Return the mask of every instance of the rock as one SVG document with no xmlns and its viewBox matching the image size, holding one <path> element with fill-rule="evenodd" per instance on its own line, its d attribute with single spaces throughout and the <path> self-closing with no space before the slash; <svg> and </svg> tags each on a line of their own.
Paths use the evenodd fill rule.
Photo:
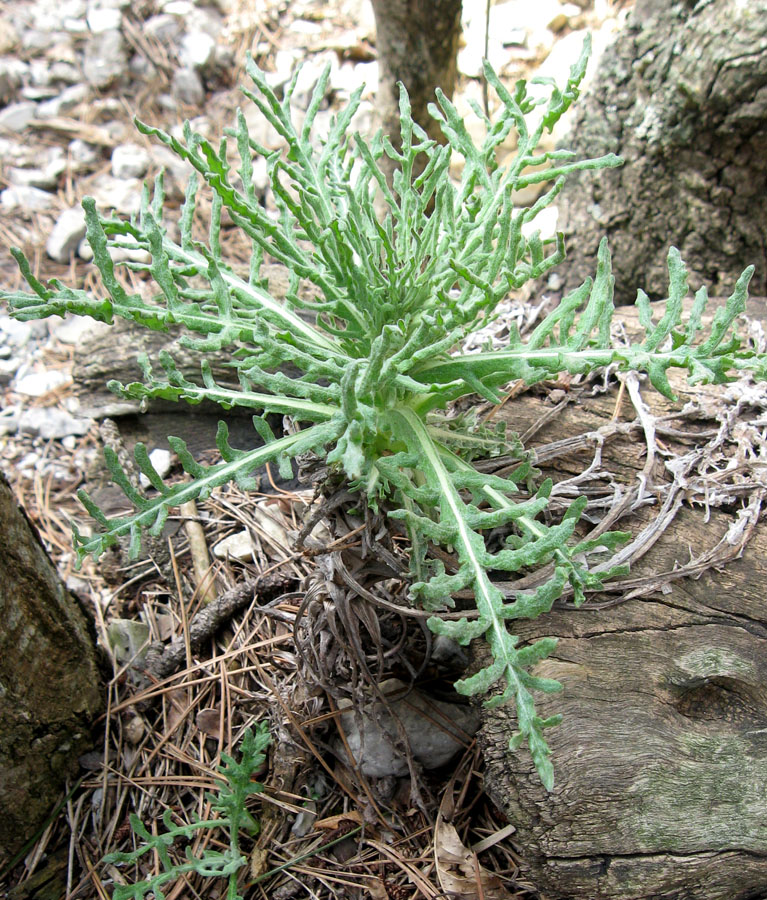
<svg viewBox="0 0 767 900">
<path fill-rule="evenodd" d="M 146 174 L 151 162 L 151 156 L 145 148 L 135 143 L 120 144 L 112 150 L 111 167 L 113 176 L 118 179 L 141 178 Z"/>
<path fill-rule="evenodd" d="M 128 179 L 119 179 L 107 174 L 96 177 L 93 183 L 91 192 L 100 208 L 108 210 L 115 210 L 120 213 L 128 215 L 136 213 L 140 210 L 141 191 L 142 187 L 140 180 L 134 178 Z"/>
<path fill-rule="evenodd" d="M 213 552 L 216 557 L 222 559 L 231 558 L 243 561 L 251 561 L 255 549 L 249 531 L 243 529 L 243 531 L 233 534 L 222 540 L 213 547 Z"/>
<path fill-rule="evenodd" d="M 555 205 L 544 209 L 531 221 L 522 226 L 522 233 L 527 239 L 534 231 L 539 231 L 542 240 L 546 240 L 555 237 L 558 217 L 558 209 Z"/>
<path fill-rule="evenodd" d="M 431 660 L 436 663 L 446 668 L 464 671 L 468 668 L 470 660 L 467 653 L 455 640 L 444 635 L 436 635 L 433 639 L 433 643 Z"/>
<path fill-rule="evenodd" d="M 381 683 L 380 690 L 391 698 L 388 703 L 406 732 L 414 758 L 427 769 L 437 768 L 449 762 L 451 758 L 471 740 L 479 725 L 479 716 L 471 707 L 432 699 L 417 689 L 409 691 L 404 683 L 395 678 Z M 408 773 L 406 758 L 396 747 L 399 737 L 397 725 L 391 713 L 379 702 L 375 702 L 369 713 L 363 713 L 360 732 L 358 717 L 353 711 L 344 712 L 341 717 L 341 723 L 350 749 L 362 773 L 369 777 L 403 776 Z M 352 701 L 341 699 L 339 707 L 348 709 Z M 345 755 L 339 746 L 340 755 Z"/>
<path fill-rule="evenodd" d="M 0 359 L 0 385 L 8 385 L 12 380 L 21 365 L 21 360 L 17 357 L 10 356 L 12 357 Z"/>
<path fill-rule="evenodd" d="M 35 168 L 29 168 L 9 167 L 7 171 L 7 178 L 10 185 L 18 187 L 36 187 L 48 191 L 53 191 L 57 186 L 59 176 L 66 166 L 62 158 L 55 165 L 45 169 Z"/>
<path fill-rule="evenodd" d="M 167 13 L 161 13 L 150 17 L 144 22 L 143 29 L 145 34 L 154 38 L 162 43 L 170 44 L 176 41 L 182 33 L 182 28 L 177 18 Z"/>
<path fill-rule="evenodd" d="M 54 326 L 53 334 L 58 341 L 71 346 L 78 346 L 83 339 L 93 337 L 95 333 L 109 330 L 111 326 L 106 323 L 98 321 L 89 316 L 80 316 L 72 314 L 63 319 L 60 324 Z"/>
<path fill-rule="evenodd" d="M 71 380 L 71 374 L 67 371 L 59 369 L 44 369 L 24 376 L 15 384 L 14 389 L 16 393 L 32 397 L 41 397 L 55 390 Z"/>
<path fill-rule="evenodd" d="M 96 88 L 105 89 L 125 75 L 128 64 L 128 60 L 125 44 L 121 32 L 117 30 L 109 30 L 92 36 L 85 47 L 83 63 L 83 73 L 87 82 Z"/>
<path fill-rule="evenodd" d="M 191 15 L 194 11 L 194 4 L 188 0 L 168 0 L 170 1 L 162 4 L 162 11 L 169 14 L 177 16 L 184 19 Z"/>
<path fill-rule="evenodd" d="M 87 434 L 94 420 L 74 416 L 62 410 L 55 408 L 35 407 L 25 410 L 21 415 L 18 422 L 18 429 L 20 433 L 27 434 L 47 440 L 61 439 L 67 436 L 81 436 Z"/>
<path fill-rule="evenodd" d="M 33 335 L 33 332 L 31 323 L 18 320 L 9 316 L 0 316 L 0 333 L 2 333 L 2 344 L 19 349 L 25 346 Z"/>
<path fill-rule="evenodd" d="M 51 208 L 55 202 L 55 198 L 52 194 L 38 188 L 27 186 L 14 186 L 3 190 L 0 194 L 0 202 L 6 211 L 10 211 L 21 208 L 30 211 L 41 211 Z"/>
<path fill-rule="evenodd" d="M 210 64 L 213 59 L 215 47 L 215 40 L 209 33 L 194 31 L 184 35 L 178 52 L 179 60 L 184 68 L 204 70 Z"/>
<path fill-rule="evenodd" d="M 0 111 L 0 131 L 21 132 L 26 128 L 31 120 L 35 118 L 37 106 L 37 104 L 31 101 L 21 101 L 7 106 Z"/>
<path fill-rule="evenodd" d="M 122 22 L 122 15 L 119 9 L 107 7 L 92 7 L 88 12 L 86 21 L 92 34 L 100 34 L 112 30 L 118 30 Z"/>
<path fill-rule="evenodd" d="M 72 110 L 85 101 L 90 96 L 90 91 L 87 85 L 81 83 L 69 86 L 57 96 L 40 103 L 37 109 L 37 118 L 43 119 L 48 118 L 54 118 Z"/>
<path fill-rule="evenodd" d="M 149 460 L 162 479 L 170 472 L 172 461 L 172 455 L 170 451 L 162 448 L 156 448 L 149 453 Z M 141 472 L 139 478 L 141 486 L 146 489 L 151 484 L 148 478 Z"/>
<path fill-rule="evenodd" d="M 175 189 L 180 197 L 183 196 L 188 180 L 193 170 L 190 164 L 176 155 L 165 145 L 152 146 L 151 152 L 153 164 L 165 171 L 165 186 L 166 194 Z M 258 167 L 260 157 L 254 160 L 254 181 L 256 181 L 255 171 Z"/>
<path fill-rule="evenodd" d="M 179 104 L 198 107 L 202 106 L 205 94 L 202 82 L 196 71 L 192 68 L 181 68 L 174 72 L 171 85 L 172 96 Z"/>
<path fill-rule="evenodd" d="M 59 217 L 46 243 L 46 252 L 50 258 L 60 263 L 67 263 L 86 233 L 85 215 L 82 208 L 78 207 L 64 210 Z"/>
<path fill-rule="evenodd" d="M 77 138 L 70 142 L 68 149 L 71 159 L 78 164 L 79 167 L 88 167 L 93 165 L 98 162 L 101 156 L 101 149 L 82 140 Z"/>
</svg>

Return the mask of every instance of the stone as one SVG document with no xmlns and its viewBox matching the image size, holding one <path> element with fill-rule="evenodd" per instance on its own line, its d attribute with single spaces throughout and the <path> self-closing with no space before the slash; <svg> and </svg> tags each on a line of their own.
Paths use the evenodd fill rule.
<svg viewBox="0 0 767 900">
<path fill-rule="evenodd" d="M 118 30 L 122 22 L 122 15 L 119 9 L 107 7 L 93 7 L 88 11 L 87 18 L 88 29 L 94 34 L 100 34 L 112 30 Z"/>
<path fill-rule="evenodd" d="M 56 198 L 52 194 L 38 188 L 27 186 L 12 186 L 0 192 L 0 203 L 7 212 L 21 208 L 30 211 L 41 211 L 49 209 L 53 206 Z"/>
<path fill-rule="evenodd" d="M 70 436 L 81 436 L 87 434 L 94 420 L 73 416 L 65 411 L 52 407 L 35 407 L 25 410 L 20 417 L 18 423 L 18 431 L 23 434 L 27 434 L 47 440 L 61 439 Z"/>
<path fill-rule="evenodd" d="M 80 83 L 71 85 L 54 97 L 38 104 L 36 116 L 41 119 L 57 117 L 69 112 L 85 101 L 90 96 L 90 91 L 87 85 Z"/>
<path fill-rule="evenodd" d="M 418 689 L 408 690 L 404 683 L 395 678 L 380 683 L 380 690 L 391 697 L 389 705 L 405 730 L 415 759 L 427 769 L 437 768 L 448 763 L 453 756 L 471 741 L 479 725 L 479 715 L 470 707 L 456 703 L 434 700 Z M 369 713 L 363 712 L 361 718 L 351 711 L 342 712 L 341 723 L 349 748 L 362 773 L 369 777 L 403 776 L 409 773 L 406 758 L 396 747 L 399 737 L 397 725 L 391 713 L 377 700 Z M 338 707 L 349 710 L 352 701 L 341 700 Z M 339 743 L 337 750 L 341 756 L 346 756 Z"/>
<path fill-rule="evenodd" d="M 178 52 L 179 60 L 184 68 L 203 70 L 208 67 L 214 57 L 215 40 L 209 33 L 194 31 L 184 35 Z"/>
<path fill-rule="evenodd" d="M 162 448 L 155 448 L 149 454 L 150 461 L 160 477 L 163 478 L 169 473 L 172 463 L 172 455 L 170 451 Z M 148 478 L 141 472 L 139 478 L 141 486 L 146 489 L 151 484 Z"/>
<path fill-rule="evenodd" d="M 194 4 L 188 0 L 169 0 L 169 2 L 162 4 L 162 11 L 169 14 L 177 16 L 183 19 L 191 15 L 194 11 Z"/>
<path fill-rule="evenodd" d="M 243 561 L 251 561 L 255 548 L 249 531 L 245 530 L 231 535 L 214 545 L 213 552 L 216 557 L 222 559 L 231 558 Z"/>
<path fill-rule="evenodd" d="M 97 333 L 102 333 L 112 327 L 106 323 L 96 320 L 89 316 L 82 316 L 71 314 L 53 327 L 52 332 L 55 338 L 62 343 L 72 346 L 77 346 L 86 338 L 92 338 Z"/>
<path fill-rule="evenodd" d="M 9 358 L 0 359 L 0 385 L 6 385 L 10 384 L 21 365 L 21 360 L 17 357 L 12 356 Z"/>
<path fill-rule="evenodd" d="M 16 382 L 14 389 L 16 393 L 31 397 L 42 397 L 71 381 L 71 373 L 61 369 L 44 369 L 24 376 Z"/>
<path fill-rule="evenodd" d="M 32 101 L 21 101 L 16 103 L 11 104 L 0 111 L 0 131 L 4 130 L 18 133 L 24 130 L 35 117 L 37 108 L 37 104 Z"/>
<path fill-rule="evenodd" d="M 0 315 L 0 331 L 3 335 L 3 343 L 19 349 L 25 346 L 33 336 L 32 323 L 21 321 L 10 316 Z"/>
<path fill-rule="evenodd" d="M 64 210 L 57 220 L 46 244 L 46 251 L 49 257 L 58 263 L 67 263 L 86 234 L 85 214 L 82 208 L 78 207 Z"/>
<path fill-rule="evenodd" d="M 550 239 L 556 236 L 556 228 L 558 217 L 558 208 L 555 206 L 551 206 L 544 209 L 531 221 L 522 226 L 522 233 L 527 239 L 534 231 L 539 231 L 542 240 Z"/>
<path fill-rule="evenodd" d="M 166 193 L 171 189 L 175 188 L 179 196 L 183 196 L 189 178 L 193 170 L 188 162 L 180 158 L 167 147 L 163 145 L 152 146 L 151 153 L 153 163 L 159 168 L 163 168 L 165 175 L 165 183 Z M 254 162 L 254 172 L 257 167 L 258 158 Z"/>
<path fill-rule="evenodd" d="M 121 32 L 113 29 L 92 36 L 85 46 L 83 65 L 83 73 L 87 82 L 96 88 L 103 89 L 108 87 L 125 75 L 128 65 L 128 60 L 125 43 Z"/>
<path fill-rule="evenodd" d="M 68 148 L 71 159 L 82 167 L 87 167 L 93 165 L 98 162 L 101 156 L 101 149 L 82 140 L 77 138 L 70 142 Z"/>
<path fill-rule="evenodd" d="M 112 152 L 111 167 L 113 176 L 118 179 L 141 178 L 146 174 L 151 162 L 150 154 L 144 147 L 134 143 L 117 145 Z"/>
<path fill-rule="evenodd" d="M 107 174 L 103 174 L 95 179 L 92 185 L 91 192 L 100 208 L 108 210 L 115 210 L 120 213 L 129 215 L 139 212 L 140 206 L 142 185 L 138 179 L 119 179 Z"/>
<path fill-rule="evenodd" d="M 61 156 L 44 168 L 31 168 L 9 167 L 7 171 L 7 178 L 10 185 L 18 187 L 26 187 L 31 186 L 47 191 L 52 191 L 57 188 L 59 177 L 66 167 L 65 160 Z"/>
<path fill-rule="evenodd" d="M 161 13 L 152 16 L 145 21 L 143 25 L 143 29 L 145 34 L 154 38 L 162 43 L 170 44 L 176 41 L 182 33 L 182 28 L 177 18 L 167 13 Z"/>
<path fill-rule="evenodd" d="M 192 68 L 182 68 L 176 70 L 173 75 L 171 86 L 172 95 L 177 102 L 185 105 L 198 107 L 202 106 L 205 94 L 202 82 L 196 71 Z"/>
</svg>

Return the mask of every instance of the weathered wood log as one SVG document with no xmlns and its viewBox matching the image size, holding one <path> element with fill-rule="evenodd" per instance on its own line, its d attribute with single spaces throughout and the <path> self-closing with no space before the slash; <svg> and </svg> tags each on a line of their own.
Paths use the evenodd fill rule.
<svg viewBox="0 0 767 900">
<path fill-rule="evenodd" d="M 767 528 L 757 521 L 761 497 L 767 494 L 760 444 L 764 439 L 765 388 L 692 388 L 675 379 L 680 401 L 672 403 L 644 387 L 645 426 L 657 425 L 654 459 L 647 460 L 647 434 L 627 396 L 615 421 L 616 391 L 589 396 L 585 391 L 535 434 L 534 445 L 564 440 L 580 450 L 540 468 L 560 480 L 583 471 L 601 437 L 601 462 L 594 468 L 628 491 L 643 472 L 653 506 L 643 505 L 615 526 L 658 539 L 632 569 L 621 590 L 592 596 L 580 611 L 563 605 L 536 621 L 514 623 L 523 642 L 550 635 L 559 639 L 555 652 L 534 669 L 536 675 L 560 680 L 563 692 L 536 697 L 540 716 L 563 713 L 563 724 L 547 731 L 557 780 L 551 794 L 542 787 L 526 749 L 511 754 L 506 746 L 517 724 L 509 707 L 486 711 L 480 739 L 487 767 L 486 788 L 517 829 L 514 839 L 523 875 L 548 900 L 630 900 L 665 898 L 692 900 L 743 900 L 766 895 L 767 879 Z M 540 399 L 522 396 L 509 405 L 508 418 L 521 433 L 541 419 Z M 698 405 L 698 414 L 659 423 L 657 417 L 679 412 L 689 400 Z M 664 499 L 679 510 L 665 530 L 661 530 Z M 633 311 L 625 311 L 630 331 Z M 753 306 L 764 315 L 764 301 Z M 684 567 L 693 577 L 678 577 Z"/>
<path fill-rule="evenodd" d="M 0 474 L 0 675 L 0 865 L 5 863 L 36 830 L 62 792 L 64 780 L 77 770 L 77 757 L 92 745 L 89 728 L 105 703 L 102 679 L 98 668 L 94 627 L 76 600 L 66 591 L 29 521 L 17 504 L 6 479 Z"/>
</svg>

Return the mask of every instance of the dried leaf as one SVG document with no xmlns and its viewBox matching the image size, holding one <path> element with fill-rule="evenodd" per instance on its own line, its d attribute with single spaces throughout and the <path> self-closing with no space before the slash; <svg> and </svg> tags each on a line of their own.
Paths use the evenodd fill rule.
<svg viewBox="0 0 767 900">
<path fill-rule="evenodd" d="M 204 708 L 197 713 L 196 720 L 196 725 L 199 730 L 205 734 L 216 738 L 220 736 L 221 716 L 220 708 Z"/>
<path fill-rule="evenodd" d="M 481 866 L 475 853 L 471 852 L 462 842 L 454 826 L 447 823 L 440 814 L 436 822 L 434 840 L 436 871 L 441 888 L 446 895 L 460 897 L 464 900 L 511 900 L 512 895 L 508 892 L 500 878 Z"/>
</svg>

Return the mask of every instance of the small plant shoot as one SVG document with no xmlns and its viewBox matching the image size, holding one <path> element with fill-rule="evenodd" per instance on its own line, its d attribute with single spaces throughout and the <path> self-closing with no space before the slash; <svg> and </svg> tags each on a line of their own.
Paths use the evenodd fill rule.
<svg viewBox="0 0 767 900">
<path fill-rule="evenodd" d="M 521 647 L 512 620 L 541 616 L 569 585 L 576 606 L 618 571 L 590 571 L 592 555 L 628 540 L 626 533 L 610 532 L 589 543 L 574 536 L 586 498 L 576 499 L 560 519 L 545 514 L 551 483 L 543 482 L 531 500 L 514 499 L 530 471 L 522 464 L 510 479 L 480 474 L 470 462 L 485 449 L 504 450 L 504 435 L 446 427 L 444 409 L 470 393 L 498 403 L 501 387 L 518 378 L 529 384 L 607 366 L 644 373 L 658 390 L 671 397 L 668 368 L 686 368 L 691 382 L 723 382 L 744 369 L 764 379 L 767 360 L 738 341 L 735 320 L 744 310 L 752 267 L 741 275 L 730 298 L 704 330 L 705 288 L 697 291 L 690 315 L 682 315 L 687 273 L 676 249 L 668 251 L 669 296 L 659 316 L 641 290 L 637 299 L 644 338 L 630 346 L 612 346 L 613 282 L 608 245 L 600 244 L 596 275 L 567 296 L 524 340 L 513 331 L 504 349 L 469 354 L 459 351 L 466 336 L 488 324 L 502 298 L 552 269 L 566 257 L 562 235 L 547 241 L 525 227 L 556 198 L 570 172 L 618 166 L 618 156 L 582 160 L 564 149 L 536 154 L 540 139 L 577 99 L 589 51 L 588 41 L 564 88 L 544 79 L 548 96 L 532 98 L 521 80 L 510 92 L 487 63 L 484 72 L 501 105 L 494 122 L 484 117 L 487 135 L 477 145 L 453 104 L 439 90 L 430 109 L 447 143 L 433 143 L 411 117 L 408 95 L 400 91 L 401 148 L 379 132 L 370 140 L 350 130 L 361 88 L 335 117 L 326 137 L 314 137 L 313 122 L 326 94 L 329 71 L 320 78 L 299 128 L 290 111 L 296 76 L 279 97 L 251 59 L 246 67 L 253 86 L 242 91 L 283 138 L 284 151 L 272 151 L 251 140 L 243 113 L 217 147 L 185 125 L 183 141 L 137 121 L 138 130 L 161 141 L 192 167 L 176 242 L 163 223 L 163 178 L 145 189 L 140 213 L 130 221 L 102 217 L 91 198 L 84 201 L 88 237 L 105 290 L 103 297 L 36 279 L 21 252 L 13 251 L 32 292 L 2 293 L 20 320 L 75 313 L 111 323 L 116 316 L 179 335 L 179 342 L 200 352 L 200 379 L 182 376 L 171 354 L 139 359 L 143 380 L 108 386 L 122 397 L 214 402 L 253 410 L 256 431 L 267 443 L 250 450 L 233 449 L 221 424 L 216 442 L 222 462 L 207 466 L 197 462 L 180 439 L 169 439 L 189 480 L 168 486 L 153 468 L 143 445 L 136 447 L 136 462 L 155 490 L 143 494 L 133 487 L 113 454 L 106 455 L 111 474 L 136 508 L 130 515 L 109 519 L 84 492 L 80 497 L 100 528 L 92 537 L 73 530 L 78 557 L 97 556 L 123 536 L 138 554 L 142 530 L 159 535 L 170 510 L 231 480 L 248 489 L 259 466 L 314 451 L 367 500 L 403 523 L 411 540 L 412 600 L 431 612 L 429 627 L 464 644 L 484 637 L 493 662 L 455 685 L 463 695 L 491 695 L 486 704 L 515 703 L 517 720 L 512 750 L 526 742 L 544 786 L 553 788 L 553 770 L 544 732 L 559 719 L 536 714 L 534 693 L 559 691 L 560 683 L 533 675 L 530 669 L 554 650 L 551 638 Z M 551 563 L 549 578 L 534 590 L 506 599 L 490 578 L 492 572 L 530 572 Z M 253 243 L 249 272 L 228 263 L 221 231 L 222 210 Z M 278 216 L 258 203 L 252 180 L 254 155 L 265 156 Z M 286 265 L 291 282 L 285 302 L 271 297 L 261 264 L 271 259 Z M 148 273 L 157 289 L 150 299 L 129 292 L 115 274 L 115 264 Z M 228 349 L 240 390 L 216 383 L 205 353 Z M 196 203 L 204 181 L 214 197 L 207 240 L 193 238 Z M 439 616 L 459 590 L 473 592 L 476 614 L 450 621 Z M 299 427 L 287 436 L 274 437 L 265 420 L 273 412 L 290 417 Z M 516 207 L 515 194 L 532 183 L 546 183 L 543 195 L 530 207 Z M 497 166 L 496 150 L 514 128 L 518 152 L 506 166 Z M 118 247 L 145 251 L 151 261 L 113 263 L 109 250 Z M 459 565 L 449 573 L 429 547 L 451 548 Z M 504 546 L 488 550 L 486 535 L 502 526 L 509 533 Z M 397 162 L 391 187 L 382 172 L 384 154 Z M 460 182 L 449 176 L 453 156 L 464 159 Z M 230 163 L 229 142 L 236 144 L 238 162 Z M 376 196 L 383 197 L 384 214 L 377 213 Z"/>
<path fill-rule="evenodd" d="M 167 809 L 163 817 L 165 832 L 152 834 L 134 813 L 130 817 L 132 831 L 143 842 L 133 851 L 112 853 L 103 858 L 106 863 L 134 863 L 146 856 L 148 864 L 153 865 L 155 854 L 161 865 L 161 871 L 140 882 L 115 886 L 112 900 L 141 900 L 150 894 L 156 900 L 164 900 L 163 885 L 175 883 L 181 877 L 195 873 L 207 878 L 227 878 L 226 900 L 243 900 L 237 888 L 237 874 L 247 861 L 240 848 L 240 831 L 244 830 L 252 836 L 258 834 L 260 825 L 246 809 L 246 797 L 263 791 L 263 785 L 251 779 L 265 761 L 265 752 L 271 740 L 266 723 L 258 723 L 255 729 L 246 729 L 240 743 L 240 762 L 222 753 L 224 765 L 219 767 L 220 776 L 216 794 L 210 791 L 206 796 L 215 819 L 196 819 L 188 824 L 174 824 L 173 810 Z M 174 862 L 170 852 L 178 838 L 191 841 L 203 832 L 222 828 L 228 835 L 228 847 L 223 850 L 204 850 L 200 857 L 195 857 L 188 846 L 184 862 Z"/>
</svg>

